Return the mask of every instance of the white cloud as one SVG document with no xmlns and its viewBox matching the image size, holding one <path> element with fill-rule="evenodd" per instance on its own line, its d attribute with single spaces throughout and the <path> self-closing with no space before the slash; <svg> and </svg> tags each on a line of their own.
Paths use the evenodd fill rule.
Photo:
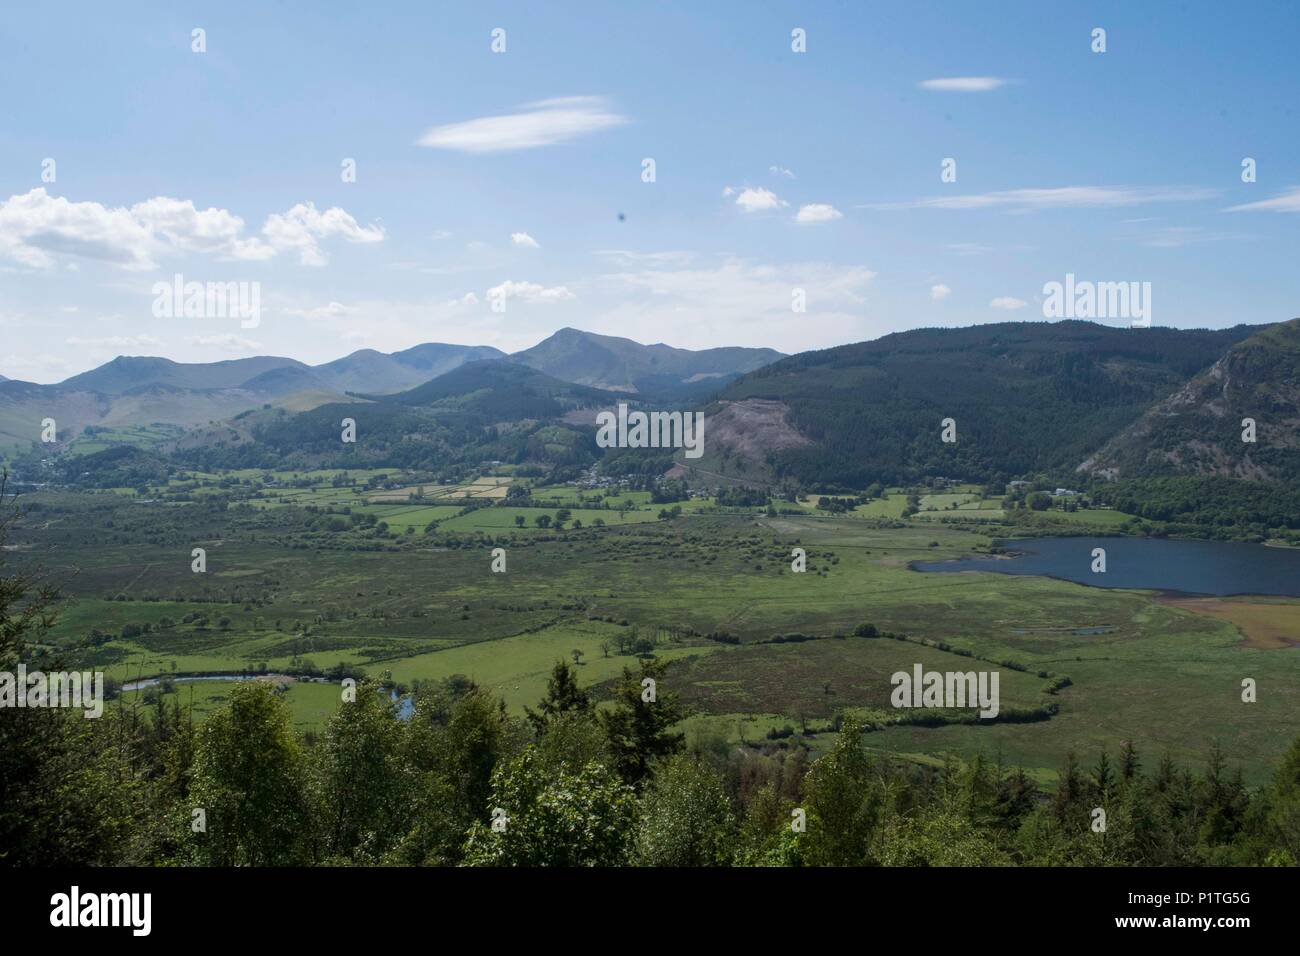
<svg viewBox="0 0 1300 956">
<path fill-rule="evenodd" d="M 769 171 L 772 175 L 781 176 L 791 179 L 797 178 L 791 170 L 777 165 L 773 165 L 769 167 Z"/>
<path fill-rule="evenodd" d="M 189 340 L 191 344 L 206 347 L 211 347 L 235 353 L 259 351 L 264 348 L 261 344 L 240 336 L 229 334 L 220 334 L 218 335 L 205 335 L 191 336 Z"/>
<path fill-rule="evenodd" d="M 263 324 L 258 331 L 228 329 L 238 335 L 256 336 L 266 346 L 258 350 L 323 363 L 357 347 L 393 351 L 431 340 L 496 346 L 510 353 L 534 345 L 563 325 L 689 348 L 735 345 L 769 346 L 789 353 L 859 341 L 900 329 L 895 311 L 874 302 L 874 272 L 862 264 L 845 265 L 821 261 L 767 263 L 693 252 L 631 252 L 616 250 L 590 261 L 594 272 L 577 276 L 533 276 L 531 281 L 516 279 L 500 293 L 513 299 L 504 313 L 487 308 L 484 283 L 451 281 L 412 298 L 345 298 L 348 314 L 326 316 L 309 325 L 289 319 Z M 323 298 L 263 302 L 263 309 L 279 316 L 283 307 L 307 309 L 326 304 Z M 227 332 L 227 328 L 187 328 L 172 345 L 190 350 L 189 361 L 203 360 L 204 353 L 185 339 L 186 334 Z M 792 313 L 792 291 L 798 287 L 806 292 L 807 314 Z M 246 349 L 219 355 L 210 344 L 209 360 L 257 353 Z M 67 354 L 78 354 L 61 344 L 63 329 L 55 340 Z M 0 353 L 8 345 L 0 328 Z"/>
<path fill-rule="evenodd" d="M 539 284 L 525 281 L 519 282 L 509 280 L 487 290 L 488 301 L 496 299 L 506 300 L 513 299 L 536 302 L 553 302 L 577 298 L 570 290 L 563 286 L 545 287 Z"/>
<path fill-rule="evenodd" d="M 1252 237 L 1242 234 L 1223 232 L 1214 232 L 1198 226 L 1168 226 L 1140 237 L 1138 240 L 1141 245 L 1153 248 L 1179 248 L 1201 243 L 1247 239 Z"/>
<path fill-rule="evenodd" d="M 985 92 L 997 89 L 1007 84 L 1007 80 L 1002 78 L 986 76 L 956 77 L 930 79 L 923 81 L 919 84 L 921 88 L 934 91 L 951 92 Z"/>
<path fill-rule="evenodd" d="M 11 354 L 0 356 L 0 371 L 12 378 L 50 383 L 60 381 L 77 370 L 63 355 L 54 355 L 47 352 L 33 355 L 21 355 Z"/>
<path fill-rule="evenodd" d="M 788 206 L 787 202 L 781 199 L 774 193 L 764 188 L 751 188 L 747 187 L 739 192 L 735 203 L 747 212 L 758 212 Z M 724 195 L 730 195 L 730 193 L 724 191 Z"/>
<path fill-rule="evenodd" d="M 862 340 L 874 321 L 866 313 L 868 291 L 877 273 L 863 266 L 815 262 L 766 264 L 730 257 L 722 261 L 681 268 L 637 268 L 587 280 L 578 287 L 584 303 L 583 327 L 608 334 L 628 336 L 633 329 L 653 330 L 654 340 L 689 348 L 735 345 L 770 346 L 790 353 Z M 804 290 L 808 312 L 802 316 L 791 312 L 793 290 Z"/>
<path fill-rule="evenodd" d="M 281 310 L 285 315 L 313 320 L 345 316 L 354 313 L 355 309 L 341 303 L 332 301 L 323 306 L 308 308 L 285 308 Z"/>
<path fill-rule="evenodd" d="M 86 338 L 77 336 L 69 336 L 64 340 L 68 345 L 101 348 L 126 349 L 157 349 L 163 347 L 163 341 L 154 336 L 146 335 L 136 336 L 115 336 Z"/>
<path fill-rule="evenodd" d="M 939 283 L 930 287 L 930 296 L 933 301 L 941 301 L 949 297 L 952 291 L 950 287 L 945 284 Z"/>
<path fill-rule="evenodd" d="M 360 227 L 349 213 L 336 207 L 319 213 L 311 203 L 298 204 L 286 213 L 268 216 L 260 237 L 244 235 L 244 220 L 226 209 L 197 209 L 192 200 L 155 197 L 128 207 L 108 207 L 93 201 L 76 202 L 49 195 L 42 187 L 0 202 L 0 254 L 26 266 L 47 269 L 53 267 L 57 255 L 70 255 L 105 261 L 133 271 L 157 268 L 159 258 L 169 252 L 212 255 L 227 260 L 267 260 L 284 250 L 298 250 L 304 263 L 318 265 L 326 261 L 316 240 L 338 235 L 351 242 L 376 242 L 384 237 L 378 226 Z"/>
<path fill-rule="evenodd" d="M 795 218 L 796 222 L 806 224 L 826 222 L 842 218 L 842 213 L 831 205 L 827 204 L 814 203 L 801 205 Z"/>
<path fill-rule="evenodd" d="M 493 313 L 478 306 L 481 297 L 473 293 L 463 295 L 446 291 L 413 299 L 348 299 L 345 314 L 323 315 L 313 323 L 308 336 L 284 322 L 271 326 L 264 322 L 261 328 L 267 335 L 277 335 L 276 341 L 265 340 L 273 354 L 289 354 L 307 361 L 328 361 L 353 348 L 372 348 L 388 352 L 427 342 L 431 339 L 470 345 L 492 344 L 500 338 L 502 326 L 517 327 L 525 310 L 512 310 L 508 315 Z M 291 337 L 289 346 L 280 344 L 286 330 Z M 528 310 L 545 315 L 551 310 Z M 434 328 L 439 330 L 436 336 L 429 331 Z"/>
<path fill-rule="evenodd" d="M 1210 199 L 1219 195 L 1219 190 L 1194 187 L 1104 187 L 1070 186 L 1066 187 L 1019 189 L 977 194 L 933 197 L 894 203 L 865 204 L 864 208 L 883 209 L 916 208 L 951 209 L 982 209 L 1007 208 L 1017 211 L 1063 208 L 1099 208 L 1120 207 L 1162 202 L 1186 202 Z"/>
<path fill-rule="evenodd" d="M 985 254 L 994 251 L 994 247 L 978 243 L 963 242 L 959 243 L 948 243 L 945 248 L 962 256 L 968 256 Z"/>
<path fill-rule="evenodd" d="M 511 235 L 511 241 L 516 245 L 524 246 L 529 248 L 538 249 L 540 247 L 536 240 L 528 234 L 524 232 L 513 232 Z"/>
<path fill-rule="evenodd" d="M 49 196 L 44 188 L 35 188 L 25 194 L 12 196 L 0 205 L 0 252 L 21 265 L 47 269 L 54 265 L 54 253 L 73 254 L 114 263 L 125 268 L 148 269 L 154 267 L 154 255 L 162 244 L 148 223 L 127 208 L 109 208 L 94 202 L 71 202 L 64 198 Z"/>
<path fill-rule="evenodd" d="M 730 305 L 744 309 L 763 301 L 768 309 L 778 308 L 786 319 L 790 315 L 791 291 L 795 286 L 806 290 L 810 312 L 814 301 L 833 302 L 841 306 L 863 304 L 867 286 L 876 275 L 874 271 L 858 266 L 841 266 L 824 263 L 799 263 L 780 266 L 754 264 L 738 258 L 729 258 L 722 265 L 685 269 L 649 269 L 637 272 L 620 273 L 604 277 L 626 290 L 641 290 L 657 296 L 690 300 L 705 310 L 715 303 L 724 310 Z"/>
<path fill-rule="evenodd" d="M 1269 199 L 1228 207 L 1225 211 L 1263 211 L 1295 213 L 1300 212 L 1300 187 L 1292 187 L 1279 195 Z"/>
<path fill-rule="evenodd" d="M 1028 303 L 1024 300 L 1015 297 L 1007 296 L 993 298 L 988 305 L 993 308 L 1007 310 L 1016 310 L 1025 307 Z"/>
<path fill-rule="evenodd" d="M 166 239 L 172 246 L 184 251 L 211 253 L 240 259 L 261 260 L 273 257 L 276 251 L 255 238 L 242 238 L 243 220 L 227 210 L 212 208 L 203 211 L 197 210 L 192 200 L 181 200 L 165 197 L 156 197 L 131 206 L 131 213 L 155 235 Z"/>
<path fill-rule="evenodd" d="M 312 202 L 297 204 L 285 213 L 269 215 L 262 231 L 268 242 L 277 250 L 293 250 L 298 252 L 303 265 L 324 266 L 327 260 L 317 241 L 337 236 L 351 243 L 371 243 L 383 241 L 384 231 L 378 226 L 361 227 L 349 213 L 338 207 L 332 207 L 322 212 L 317 210 Z"/>
<path fill-rule="evenodd" d="M 484 153 L 525 149 L 559 143 L 627 123 L 627 118 L 615 112 L 604 96 L 577 96 L 542 101 L 525 105 L 526 112 L 481 118 L 434 127 L 426 132 L 418 141 L 419 145 L 471 153 Z"/>
<path fill-rule="evenodd" d="M 627 266 L 635 266 L 644 265 L 661 267 L 674 265 L 678 266 L 685 265 L 691 261 L 693 256 L 690 252 L 678 250 L 669 250 L 654 252 L 642 252 L 627 250 L 596 250 L 593 254 Z"/>
</svg>

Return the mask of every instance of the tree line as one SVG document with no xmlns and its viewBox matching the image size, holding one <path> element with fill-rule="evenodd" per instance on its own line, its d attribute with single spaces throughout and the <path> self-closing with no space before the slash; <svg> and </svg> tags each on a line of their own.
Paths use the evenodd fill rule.
<svg viewBox="0 0 1300 956">
<path fill-rule="evenodd" d="M 556 662 L 545 698 L 522 718 L 511 717 L 501 700 L 464 677 L 428 683 L 417 689 L 413 714 L 403 720 L 389 694 L 364 682 L 317 735 L 295 733 L 288 704 L 270 683 L 234 684 L 229 700 L 199 724 L 174 694 L 147 707 L 112 706 L 99 721 L 57 710 L 9 710 L 0 721 L 0 857 L 11 866 L 110 865 L 914 866 L 919 865 L 1294 865 L 1300 856 L 1300 740 L 1289 749 L 1269 786 L 1250 791 L 1216 748 L 1198 773 L 1163 757 L 1149 769 L 1128 744 L 1113 758 L 1103 751 L 1090 768 L 1067 754 L 1056 789 L 1046 793 L 1023 771 L 982 757 L 927 768 L 866 749 L 861 725 L 846 715 L 831 750 L 813 761 L 804 748 L 744 749 L 705 737 L 688 742 L 676 725 L 685 712 L 672 694 L 647 700 L 645 680 L 662 680 L 665 664 L 646 659 L 615 681 L 609 706 L 598 707 L 566 662 Z"/>
</svg>

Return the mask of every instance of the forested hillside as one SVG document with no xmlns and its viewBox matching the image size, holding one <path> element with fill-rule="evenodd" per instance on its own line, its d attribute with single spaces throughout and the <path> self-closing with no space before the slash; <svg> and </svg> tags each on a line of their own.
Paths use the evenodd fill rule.
<svg viewBox="0 0 1300 956">
<path fill-rule="evenodd" d="M 593 429 L 570 426 L 561 421 L 567 413 L 599 405 L 609 408 L 620 396 L 564 382 L 529 368 L 498 360 L 470 362 L 411 390 L 387 396 L 360 397 L 353 403 L 330 403 L 293 416 L 274 409 L 248 413 L 246 428 L 217 427 L 209 432 L 209 440 L 181 442 L 176 459 L 189 467 L 439 467 L 460 463 L 532 461 L 554 466 L 592 462 L 597 456 Z M 354 421 L 356 442 L 343 442 L 343 420 Z"/>
<path fill-rule="evenodd" d="M 1137 418 L 1152 403 L 1169 395 L 1255 329 L 1244 325 L 1225 330 L 1121 329 L 1073 321 L 1055 323 L 1006 323 L 958 329 L 925 329 L 887 336 L 874 341 L 796 355 L 749 374 L 723 390 L 725 400 L 768 399 L 787 405 L 789 422 L 813 444 L 771 452 L 768 463 L 777 475 L 811 485 L 861 487 L 875 481 L 900 482 L 931 474 L 980 481 L 1028 473 L 1067 471 Z M 955 420 L 956 442 L 941 442 L 941 421 Z"/>
<path fill-rule="evenodd" d="M 1224 477 L 1269 482 L 1293 482 L 1300 479 L 1300 323 L 1299 319 L 1264 328 L 1230 348 L 1220 359 L 1149 410 L 1080 467 L 1084 472 L 1123 478 L 1187 475 Z"/>
</svg>

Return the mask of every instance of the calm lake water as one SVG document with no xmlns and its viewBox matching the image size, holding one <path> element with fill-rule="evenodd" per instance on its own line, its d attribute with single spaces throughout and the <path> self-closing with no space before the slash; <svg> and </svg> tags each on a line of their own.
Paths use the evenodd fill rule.
<svg viewBox="0 0 1300 956">
<path fill-rule="evenodd" d="M 1300 549 L 1285 549 L 1245 543 L 1116 537 L 1026 538 L 1005 543 L 1008 550 L 1025 553 L 1009 558 L 975 556 L 947 561 L 913 562 L 912 569 L 928 572 L 986 571 L 1016 575 L 1042 575 L 1098 587 L 1157 589 L 1207 595 L 1243 594 L 1300 596 Z M 1091 572 L 1093 548 L 1105 548 L 1107 573 Z"/>
</svg>

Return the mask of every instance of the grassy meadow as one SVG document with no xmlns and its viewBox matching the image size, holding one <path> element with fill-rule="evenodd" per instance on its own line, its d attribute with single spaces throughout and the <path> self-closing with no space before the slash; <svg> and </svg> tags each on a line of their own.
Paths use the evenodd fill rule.
<svg viewBox="0 0 1300 956">
<path fill-rule="evenodd" d="M 1172 602 L 1149 592 L 1097 589 L 1045 578 L 976 573 L 923 574 L 908 563 L 962 556 L 1023 531 L 1004 522 L 1000 504 L 970 491 L 924 495 L 919 514 L 901 521 L 906 496 L 899 490 L 834 517 L 803 501 L 804 514 L 721 513 L 706 500 L 683 501 L 681 516 L 664 521 L 646 492 L 592 493 L 569 487 L 532 489 L 533 498 L 571 511 L 563 530 L 537 528 L 535 516 L 555 511 L 493 503 L 466 508 L 475 495 L 507 487 L 480 480 L 449 486 L 411 484 L 400 502 L 361 486 L 373 473 L 350 474 L 357 485 L 332 487 L 337 472 L 279 476 L 271 487 L 260 473 L 196 476 L 190 500 L 145 501 L 129 492 L 36 495 L 10 554 L 63 584 L 64 601 L 49 640 L 56 651 L 123 682 L 150 676 L 296 672 L 347 665 L 398 685 L 464 675 L 498 693 L 515 714 L 540 700 L 553 662 L 576 659 L 579 680 L 599 692 L 641 653 L 671 660 L 667 688 L 691 705 L 688 733 L 721 736 L 739 746 L 788 746 L 794 738 L 821 752 L 833 739 L 836 714 L 857 713 L 873 726 L 866 743 L 925 762 L 984 753 L 1050 782 L 1068 750 L 1087 761 L 1131 738 L 1149 765 L 1166 755 L 1197 764 L 1215 740 L 1256 784 L 1300 731 L 1300 657 L 1288 640 L 1253 640 L 1223 607 Z M 936 671 L 999 670 L 1003 710 L 1053 710 L 1031 720 L 900 725 L 889 703 L 890 675 L 918 663 Z M 299 681 L 284 691 L 300 728 L 317 729 L 339 703 L 338 684 Z M 1051 526 L 1103 532 L 1128 519 L 1114 511 L 1050 512 Z M 1271 598 L 1247 614 L 1251 625 L 1285 629 L 1300 615 L 1300 602 Z M 209 680 L 175 685 L 200 718 L 229 693 L 230 682 Z M 234 500 L 213 498 L 230 479 L 253 483 Z M 1258 703 L 1241 703 L 1242 679 L 1258 681 Z M 794 547 L 807 551 L 807 573 L 790 570 Z M 492 549 L 505 549 L 506 572 L 492 572 Z M 195 547 L 206 549 L 206 572 L 190 569 Z M 855 627 L 870 623 L 885 637 L 854 636 Z M 142 692 L 127 692 L 122 705 L 134 705 Z"/>
</svg>

